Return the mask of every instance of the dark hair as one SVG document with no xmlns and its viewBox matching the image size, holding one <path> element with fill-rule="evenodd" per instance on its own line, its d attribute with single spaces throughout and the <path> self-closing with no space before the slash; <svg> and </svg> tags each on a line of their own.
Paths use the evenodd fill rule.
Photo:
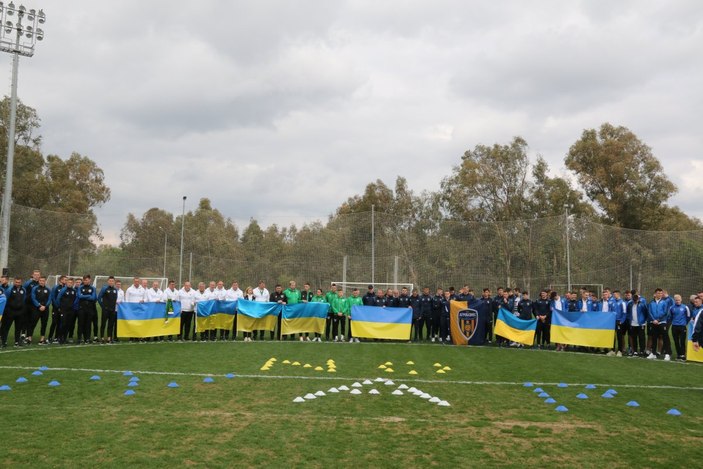
<svg viewBox="0 0 703 469">
<path fill-rule="evenodd" d="M 115 277 L 111 275 L 111 276 L 108 277 L 108 280 L 113 279 L 114 281 Z"/>
<path fill-rule="evenodd" d="M 550 299 L 553 300 L 555 299 L 558 294 L 556 291 L 552 291 L 550 295 Z"/>
<path fill-rule="evenodd" d="M 86 279 L 91 279 L 91 276 L 88 274 L 87 274 L 82 277 L 84 281 Z"/>
</svg>

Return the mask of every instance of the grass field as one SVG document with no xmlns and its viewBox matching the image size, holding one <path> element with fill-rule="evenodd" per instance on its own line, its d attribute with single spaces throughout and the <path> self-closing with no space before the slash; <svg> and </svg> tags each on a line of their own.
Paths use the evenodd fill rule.
<svg viewBox="0 0 703 469">
<path fill-rule="evenodd" d="M 99 465 L 169 467 L 182 464 L 210 466 L 417 467 L 423 466 L 680 467 L 693 465 L 703 454 L 703 365 L 543 351 L 400 344 L 323 344 L 290 342 L 220 343 L 155 343 L 10 349 L 0 354 L 0 385 L 10 385 L 11 391 L 0 391 L 0 463 L 3 467 L 46 465 L 56 468 Z M 377 383 L 363 386 L 361 396 L 343 392 L 296 404 L 294 397 L 377 377 L 394 379 L 395 387 Z M 402 382 L 448 401 L 451 407 L 440 407 L 410 394 L 390 395 Z M 558 402 L 548 405 L 523 383 L 529 381 L 542 388 Z M 325 371 L 283 364 L 284 359 L 324 367 Z M 131 370 L 140 380 L 137 387 L 130 388 L 124 370 Z M 268 372 L 259 370 L 272 356 L 278 360 Z M 600 397 L 609 387 L 619 392 L 613 399 Z M 327 373 L 326 360 L 335 360 L 337 373 Z M 444 374 L 436 374 L 435 362 L 452 368 Z M 376 368 L 390 360 L 393 374 Z M 681 417 L 666 415 L 672 407 L 682 412 Z M 39 377 L 31 374 L 41 366 L 49 367 Z M 641 405 L 637 409 L 624 405 L 633 399 Z M 567 413 L 555 412 L 556 405 L 567 406 Z M 202 382 L 206 375 L 213 375 L 213 383 Z M 586 384 L 596 384 L 598 389 L 584 390 Z M 16 383 L 18 377 L 27 377 L 27 383 Z M 49 387 L 51 380 L 59 381 L 61 386 Z M 590 399 L 575 398 L 583 391 Z M 381 395 L 367 394 L 374 387 Z M 179 388 L 166 387 L 175 380 Z M 132 388 L 134 396 L 122 394 Z"/>
</svg>

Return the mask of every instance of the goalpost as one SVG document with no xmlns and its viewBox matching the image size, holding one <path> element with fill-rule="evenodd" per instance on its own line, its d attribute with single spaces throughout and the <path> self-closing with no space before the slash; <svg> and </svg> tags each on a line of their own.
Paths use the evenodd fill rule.
<svg viewBox="0 0 703 469">
<path fill-rule="evenodd" d="M 362 297 L 368 290 L 368 286 L 373 284 L 375 291 L 382 288 L 385 292 L 387 289 L 400 290 L 404 287 L 407 287 L 409 292 L 412 292 L 414 285 L 413 283 L 405 283 L 399 282 L 395 283 L 365 282 L 360 282 L 336 281 L 334 282 L 330 282 L 330 286 L 335 283 L 338 287 L 342 286 L 345 295 L 349 296 L 354 288 L 358 288 Z"/>
<path fill-rule="evenodd" d="M 590 291 L 595 291 L 597 298 L 601 298 L 603 289 L 603 284 L 582 284 L 572 283 L 571 286 L 572 291 L 577 291 L 581 288 L 584 288 Z M 566 291 L 568 286 L 567 284 L 553 284 L 549 287 L 554 291 L 558 291 L 560 294 Z"/>
</svg>

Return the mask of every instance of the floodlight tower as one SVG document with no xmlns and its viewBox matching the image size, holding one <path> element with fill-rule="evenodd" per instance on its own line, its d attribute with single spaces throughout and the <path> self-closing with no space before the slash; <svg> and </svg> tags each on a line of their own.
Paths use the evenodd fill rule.
<svg viewBox="0 0 703 469">
<path fill-rule="evenodd" d="M 15 139 L 18 69 L 19 56 L 33 57 L 36 42 L 44 39 L 44 32 L 38 25 L 45 24 L 46 18 L 43 10 L 28 9 L 23 5 L 16 7 L 12 1 L 6 5 L 0 1 L 0 50 L 12 54 L 12 79 L 11 88 L 10 119 L 8 131 L 8 142 L 5 184 L 2 206 L 2 225 L 0 231 L 0 268 L 6 273 L 8 266 L 9 250 L 10 216 L 12 192 Z"/>
</svg>

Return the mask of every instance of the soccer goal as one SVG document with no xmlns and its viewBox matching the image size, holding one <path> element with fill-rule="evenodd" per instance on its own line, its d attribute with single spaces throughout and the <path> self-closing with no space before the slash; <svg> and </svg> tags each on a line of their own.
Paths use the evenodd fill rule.
<svg viewBox="0 0 703 469">
<path fill-rule="evenodd" d="M 400 291 L 403 287 L 407 287 L 410 293 L 415 285 L 411 283 L 396 283 L 350 282 L 337 281 L 335 282 L 330 282 L 330 286 L 333 284 L 343 288 L 345 295 L 350 295 L 354 288 L 358 288 L 362 297 L 368 290 L 368 286 L 373 284 L 375 291 L 382 289 L 386 291 L 387 289 L 398 290 Z"/>
<path fill-rule="evenodd" d="M 576 291 L 582 288 L 584 288 L 589 291 L 593 291 L 597 296 L 597 298 L 601 298 L 603 290 L 603 284 L 579 284 L 571 283 L 571 291 Z M 551 290 L 559 292 L 560 294 L 566 292 L 568 285 L 566 284 L 553 284 L 550 286 Z"/>
<path fill-rule="evenodd" d="M 163 290 L 167 287 L 168 279 L 161 277 L 139 277 L 148 281 L 148 287 L 152 286 L 153 281 L 159 281 L 159 289 Z M 98 275 L 93 278 L 93 286 L 99 291 L 107 282 L 109 276 L 105 275 Z M 123 290 L 124 290 L 133 284 L 134 276 L 115 276 L 115 280 L 121 281 Z M 54 275 L 47 276 L 47 284 L 50 288 L 57 284 L 59 279 L 63 275 L 58 274 Z M 79 280 L 83 277 L 79 275 L 65 275 L 68 277 Z"/>
</svg>

